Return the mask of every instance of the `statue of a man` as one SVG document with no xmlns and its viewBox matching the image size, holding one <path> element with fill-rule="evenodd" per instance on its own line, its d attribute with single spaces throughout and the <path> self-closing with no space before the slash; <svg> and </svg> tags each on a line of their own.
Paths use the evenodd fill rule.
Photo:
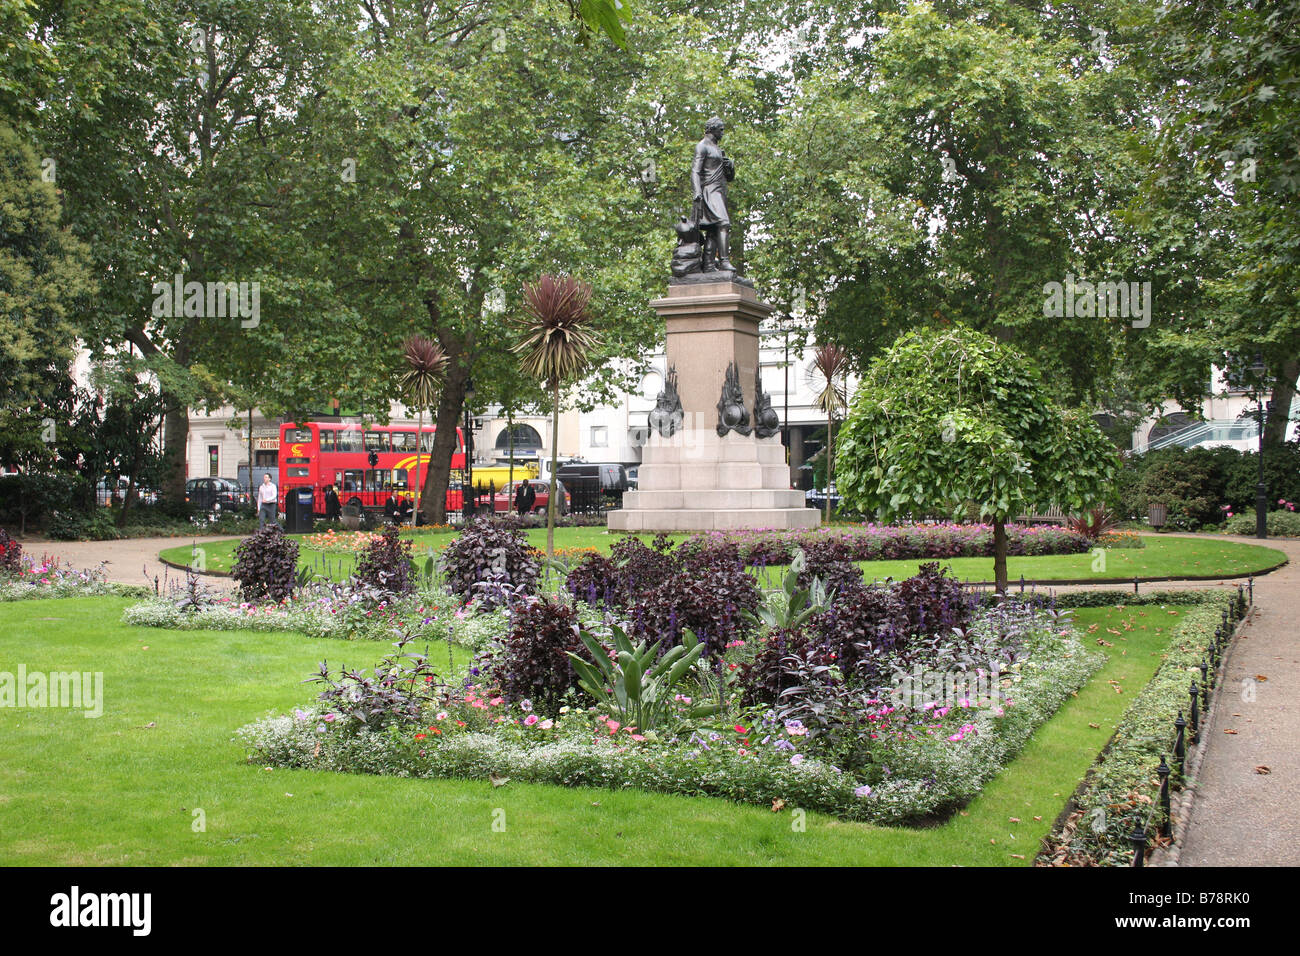
<svg viewBox="0 0 1300 956">
<path fill-rule="evenodd" d="M 729 259 L 729 241 L 730 221 L 726 203 L 728 182 L 735 177 L 734 161 L 725 156 L 720 146 L 725 127 L 722 119 L 715 116 L 706 121 L 704 137 L 696 147 L 691 174 L 693 193 L 693 218 L 704 239 L 701 268 L 703 272 L 735 271 Z"/>
</svg>

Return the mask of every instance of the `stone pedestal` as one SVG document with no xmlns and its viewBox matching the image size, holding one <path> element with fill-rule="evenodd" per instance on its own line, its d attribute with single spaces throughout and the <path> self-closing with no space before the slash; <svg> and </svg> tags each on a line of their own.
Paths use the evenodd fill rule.
<svg viewBox="0 0 1300 956">
<path fill-rule="evenodd" d="M 609 529 L 628 531 L 698 531 L 767 528 L 807 528 L 819 526 L 819 511 L 805 507 L 803 492 L 790 489 L 790 472 L 779 436 L 760 439 L 731 432 L 717 435 L 717 405 L 728 366 L 736 363 L 752 425 L 756 373 L 759 366 L 759 322 L 773 310 L 747 285 L 725 282 L 672 285 L 667 296 L 650 303 L 666 321 L 668 365 L 676 369 L 684 418 L 683 429 L 667 439 L 651 431 L 639 471 L 638 490 L 624 494 L 623 508 L 609 513 Z"/>
</svg>

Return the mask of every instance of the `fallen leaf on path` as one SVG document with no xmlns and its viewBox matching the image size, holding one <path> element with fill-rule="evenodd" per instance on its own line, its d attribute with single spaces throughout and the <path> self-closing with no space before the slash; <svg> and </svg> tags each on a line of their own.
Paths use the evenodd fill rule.
<svg viewBox="0 0 1300 956">
<path fill-rule="evenodd" d="M 1225 729 L 1224 732 L 1226 734 L 1233 735 L 1237 735 L 1238 731 L 1234 729 Z"/>
<path fill-rule="evenodd" d="M 1255 773 L 1263 775 L 1270 774 L 1272 769 L 1265 765 L 1261 765 L 1254 768 Z"/>
</svg>

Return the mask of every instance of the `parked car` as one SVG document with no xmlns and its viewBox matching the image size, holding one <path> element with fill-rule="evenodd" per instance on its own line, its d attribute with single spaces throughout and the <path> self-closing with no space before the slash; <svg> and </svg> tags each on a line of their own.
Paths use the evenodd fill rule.
<svg viewBox="0 0 1300 956">
<path fill-rule="evenodd" d="M 810 489 L 804 493 L 807 507 L 825 510 L 827 498 L 827 489 Z M 834 483 L 832 483 L 829 490 L 831 508 L 836 511 L 840 506 L 841 500 Z"/>
<path fill-rule="evenodd" d="M 587 463 L 572 462 L 558 468 L 557 475 L 561 480 L 570 475 L 577 477 L 595 477 L 599 479 L 601 491 L 608 495 L 620 495 L 629 488 L 627 471 L 621 463 Z"/>
<path fill-rule="evenodd" d="M 194 507 L 207 511 L 234 511 L 251 505 L 251 497 L 236 480 L 227 478 L 197 478 L 186 481 L 186 501 Z"/>
<path fill-rule="evenodd" d="M 109 479 L 101 479 L 96 485 L 96 494 L 98 503 L 103 506 L 120 504 L 124 499 L 129 487 L 129 480 L 125 477 L 119 477 L 116 483 Z M 158 492 L 154 489 L 144 487 L 137 485 L 135 491 L 137 503 L 152 504 L 157 502 Z"/>
<path fill-rule="evenodd" d="M 521 482 L 515 482 L 512 486 L 502 488 L 497 492 L 493 500 L 493 511 L 498 514 L 514 513 L 515 509 L 514 500 L 515 490 Z M 529 479 L 536 493 L 536 499 L 531 513 L 543 514 L 547 511 L 549 504 L 549 484 Z M 560 492 L 559 507 L 559 514 L 563 515 L 568 513 L 570 505 L 570 497 L 564 486 L 563 482 L 557 481 L 557 488 Z"/>
</svg>

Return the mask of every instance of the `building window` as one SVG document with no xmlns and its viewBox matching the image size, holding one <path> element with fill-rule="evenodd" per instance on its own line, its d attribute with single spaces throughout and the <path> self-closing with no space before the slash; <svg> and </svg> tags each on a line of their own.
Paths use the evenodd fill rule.
<svg viewBox="0 0 1300 956">
<path fill-rule="evenodd" d="M 591 435 L 590 444 L 594 447 L 607 447 L 608 443 L 608 430 L 606 426 L 593 426 L 591 429 Z"/>
<path fill-rule="evenodd" d="M 209 477 L 218 477 L 220 473 L 219 470 L 219 445 L 208 445 L 209 473 Z"/>
<path fill-rule="evenodd" d="M 513 443 L 516 451 L 523 449 L 540 449 L 543 445 L 541 436 L 536 429 L 526 423 L 515 423 L 513 427 Z M 500 450 L 509 450 L 511 443 L 511 429 L 507 428 L 500 431 L 495 440 L 495 449 Z"/>
</svg>

